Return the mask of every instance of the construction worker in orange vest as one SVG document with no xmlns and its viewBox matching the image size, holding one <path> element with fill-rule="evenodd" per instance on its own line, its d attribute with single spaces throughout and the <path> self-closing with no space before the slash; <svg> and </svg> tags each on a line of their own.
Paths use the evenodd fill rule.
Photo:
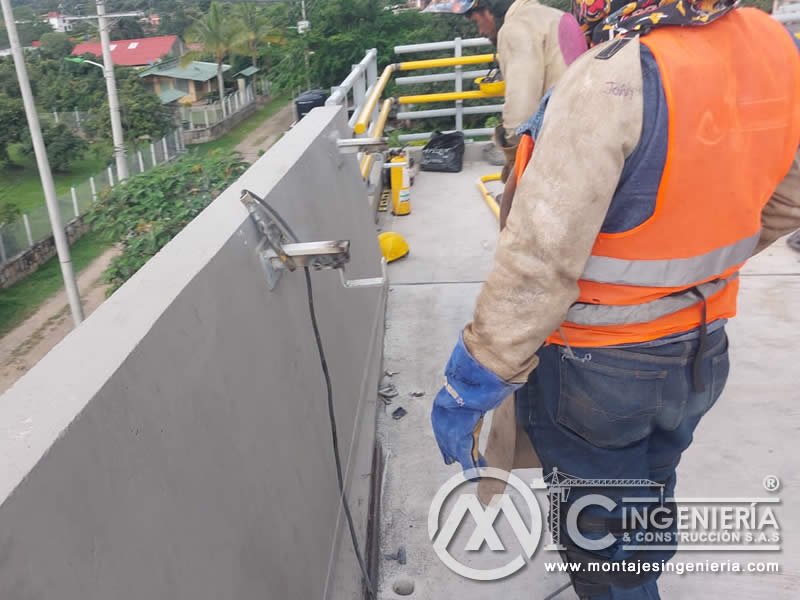
<svg viewBox="0 0 800 600">
<path fill-rule="evenodd" d="M 529 439 L 546 474 L 555 469 L 579 478 L 644 480 L 663 493 L 674 532 L 677 508 L 669 500 L 674 494 L 676 468 L 701 418 L 715 405 L 726 383 L 729 366 L 725 323 L 736 314 L 739 269 L 750 257 L 800 226 L 800 54 L 799 41 L 766 13 L 750 8 L 734 8 L 734 0 L 577 0 L 572 7 L 592 48 L 575 61 L 523 130 L 534 150 L 529 155 L 522 146 L 515 167 L 520 176 L 505 229 L 500 234 L 494 265 L 478 297 L 473 321 L 465 327 L 445 370 L 446 383 L 434 400 L 432 418 L 435 437 L 446 463 L 458 462 L 474 477 L 486 462 L 478 450 L 476 432 L 485 414 L 515 392 L 517 422 Z M 630 573 L 606 563 L 665 563 L 675 549 L 625 550 L 623 539 L 645 539 L 652 522 L 626 527 L 618 508 L 583 510 L 571 529 L 561 520 L 562 557 L 572 564 L 603 563 L 593 573 L 583 567 L 570 574 L 579 598 L 626 600 L 659 598 L 656 581 L 660 569 Z M 587 493 L 603 493 L 619 508 L 624 498 L 654 495 L 654 488 L 572 489 L 561 515 Z"/>
</svg>

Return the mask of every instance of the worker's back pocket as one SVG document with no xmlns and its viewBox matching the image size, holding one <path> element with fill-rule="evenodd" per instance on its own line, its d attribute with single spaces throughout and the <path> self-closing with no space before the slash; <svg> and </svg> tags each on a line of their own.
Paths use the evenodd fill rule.
<svg viewBox="0 0 800 600">
<path fill-rule="evenodd" d="M 582 355 L 580 361 L 563 355 L 560 364 L 560 394 L 556 421 L 595 446 L 613 448 L 628 446 L 647 437 L 654 430 L 656 417 L 661 408 L 663 388 L 668 372 L 653 365 L 651 369 L 644 368 L 628 368 L 619 365 L 619 360 L 606 361 L 595 353 Z"/>
</svg>

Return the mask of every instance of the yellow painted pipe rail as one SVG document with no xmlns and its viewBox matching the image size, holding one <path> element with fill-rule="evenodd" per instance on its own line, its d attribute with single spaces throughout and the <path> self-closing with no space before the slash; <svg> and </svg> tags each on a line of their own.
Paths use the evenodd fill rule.
<svg viewBox="0 0 800 600">
<path fill-rule="evenodd" d="M 388 118 L 394 100 L 391 98 L 384 100 L 384 101 L 380 112 L 374 126 L 372 137 L 382 137 L 384 128 Z M 367 179 L 374 160 L 374 155 L 366 153 L 362 158 L 360 163 L 360 167 L 362 179 Z"/>
<path fill-rule="evenodd" d="M 367 130 L 370 118 L 393 72 L 397 70 L 404 71 L 420 69 L 486 63 L 494 60 L 494 54 L 479 55 L 411 61 L 389 65 L 385 68 L 362 108 L 354 127 L 354 133 L 361 134 Z M 466 92 L 467 96 L 456 98 L 443 98 L 439 100 L 422 100 L 425 101 L 438 101 L 491 97 L 491 96 L 478 92 Z M 410 96 L 406 98 L 416 98 L 425 96 Z"/>
<path fill-rule="evenodd" d="M 495 199 L 488 190 L 485 185 L 486 182 L 495 181 L 499 181 L 501 178 L 501 173 L 482 176 L 476 184 L 486 203 L 497 219 L 499 220 L 499 207 Z"/>
<path fill-rule="evenodd" d="M 356 134 L 363 134 L 367 129 L 370 118 L 380 97 L 389 81 L 391 75 L 396 68 L 396 65 L 388 65 L 384 70 L 366 101 L 356 122 L 354 128 Z"/>
<path fill-rule="evenodd" d="M 477 90 L 462 92 L 451 92 L 406 96 L 397 97 L 398 104 L 409 104 L 452 101 L 459 100 L 477 99 L 503 96 L 505 91 L 501 91 L 494 93 L 487 93 Z"/>
<path fill-rule="evenodd" d="M 397 64 L 397 70 L 403 71 L 432 68 L 455 66 L 463 65 L 487 63 L 491 62 L 495 59 L 493 54 L 484 54 L 480 55 L 476 55 L 457 57 L 408 61 Z"/>
</svg>

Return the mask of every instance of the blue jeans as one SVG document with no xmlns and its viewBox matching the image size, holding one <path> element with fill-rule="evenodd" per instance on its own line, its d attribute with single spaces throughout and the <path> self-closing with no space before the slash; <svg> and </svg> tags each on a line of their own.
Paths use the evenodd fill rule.
<svg viewBox="0 0 800 600">
<path fill-rule="evenodd" d="M 574 357 L 563 347 L 549 344 L 538 351 L 540 362 L 524 387 L 517 391 L 517 418 L 528 434 L 541 461 L 545 476 L 557 467 L 559 472 L 586 479 L 646 479 L 663 484 L 664 498 L 674 497 L 675 472 L 683 452 L 691 443 L 694 430 L 702 417 L 714 404 L 723 390 L 729 371 L 727 336 L 722 328 L 708 335 L 701 370 L 705 390 L 699 393 L 694 387 L 693 366 L 698 347 L 698 340 L 683 341 L 652 347 L 602 348 L 574 348 Z M 632 552 L 622 549 L 624 532 L 621 528 L 620 510 L 611 512 L 599 507 L 585 508 L 585 520 L 577 523 L 587 539 L 598 539 L 610 532 L 617 540 L 610 548 L 588 551 L 574 544 L 567 534 L 563 516 L 571 504 L 587 493 L 603 494 L 619 505 L 622 497 L 658 495 L 657 488 L 571 488 L 566 503 L 561 504 L 561 543 L 567 547 L 562 556 L 567 562 L 620 561 L 666 562 L 675 552 L 670 550 Z M 658 599 L 657 573 L 649 573 L 640 577 L 589 575 L 583 572 L 571 576 L 579 598 L 595 600 L 627 600 Z"/>
</svg>

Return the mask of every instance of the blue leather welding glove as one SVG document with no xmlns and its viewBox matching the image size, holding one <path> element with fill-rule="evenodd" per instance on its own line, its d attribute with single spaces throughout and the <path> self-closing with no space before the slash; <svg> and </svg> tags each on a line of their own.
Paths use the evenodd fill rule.
<svg viewBox="0 0 800 600">
<path fill-rule="evenodd" d="M 478 438 L 484 414 L 498 406 L 505 398 L 522 385 L 507 383 L 490 370 L 481 365 L 469 352 L 461 335 L 445 369 L 445 384 L 434 400 L 431 418 L 435 437 L 446 464 L 451 464 L 457 460 L 465 471 L 486 466 L 486 461 L 478 450 Z"/>
</svg>

